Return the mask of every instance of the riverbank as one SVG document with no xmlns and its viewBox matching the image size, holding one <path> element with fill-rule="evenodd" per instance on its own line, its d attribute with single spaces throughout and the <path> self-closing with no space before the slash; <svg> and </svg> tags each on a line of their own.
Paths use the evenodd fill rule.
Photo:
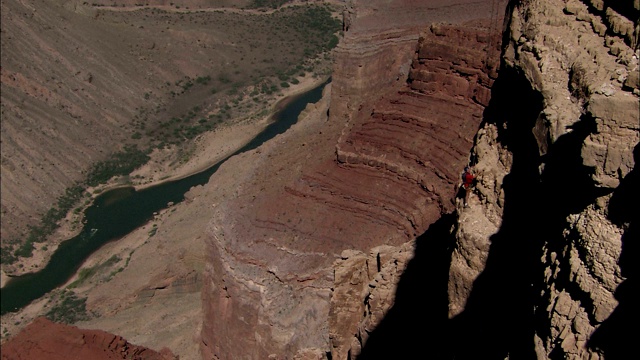
<svg viewBox="0 0 640 360">
<path fill-rule="evenodd" d="M 153 151 L 148 162 L 128 176 L 113 179 L 107 184 L 86 190 L 93 196 L 85 202 L 84 209 L 91 204 L 90 200 L 107 190 L 122 186 L 133 186 L 139 190 L 186 177 L 204 170 L 212 166 L 242 147 L 264 129 L 271 121 L 272 116 L 286 99 L 309 90 L 326 81 L 326 77 L 316 78 L 309 75 L 298 79 L 299 83 L 283 90 L 264 113 L 258 117 L 254 115 L 230 125 L 225 126 L 199 136 L 192 143 L 183 145 L 180 149 L 174 148 Z M 77 235 L 82 229 L 80 213 L 71 212 L 60 222 L 60 226 L 47 242 L 34 244 L 35 248 L 31 257 L 27 258 L 21 258 L 19 262 L 11 266 L 4 266 L 0 272 L 0 286 L 4 287 L 12 276 L 19 276 L 32 272 L 36 272 L 44 268 L 52 255 L 58 247 L 60 243 Z"/>
<path fill-rule="evenodd" d="M 211 197 L 222 196 L 214 183 L 214 186 L 198 186 L 185 195 L 186 200 L 159 211 L 152 220 L 120 239 L 106 244 L 84 261 L 80 271 L 61 288 L 73 288 L 72 292 L 80 299 L 86 299 L 87 312 L 93 319 L 75 324 L 81 327 L 101 329 L 124 336 L 133 343 L 146 345 L 152 348 L 168 346 L 186 359 L 197 359 L 197 340 L 202 316 L 200 294 L 201 274 L 205 265 L 203 232 L 211 218 L 213 209 Z M 198 142 L 197 151 L 193 153 L 190 161 L 170 169 L 170 176 L 148 186 L 190 175 L 197 169 L 207 168 L 244 145 L 239 139 L 256 134 L 269 122 L 272 115 L 284 102 L 276 102 L 265 116 L 201 138 Z M 15 313 L 8 313 L 2 316 L 2 341 L 9 339 L 37 317 L 45 314 L 53 307 L 60 306 L 54 300 L 60 291 L 54 290 Z M 280 96 L 279 101 L 314 88 L 326 80 L 309 78 Z M 149 177 L 153 168 L 149 167 L 139 173 Z M 252 162 L 242 166 L 253 167 Z M 235 148 L 229 144 L 241 144 Z M 164 329 L 158 332 L 152 329 Z"/>
</svg>

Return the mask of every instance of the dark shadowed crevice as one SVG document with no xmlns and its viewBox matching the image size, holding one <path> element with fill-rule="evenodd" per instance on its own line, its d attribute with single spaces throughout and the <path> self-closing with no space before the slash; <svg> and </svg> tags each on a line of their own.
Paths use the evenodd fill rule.
<svg viewBox="0 0 640 360">
<path fill-rule="evenodd" d="M 544 242 L 546 253 L 545 266 L 552 266 L 551 254 L 555 254 L 557 265 L 555 278 L 551 280 L 556 291 L 564 291 L 583 307 L 585 312 L 590 318 L 590 322 L 595 323 L 593 301 L 590 295 L 579 287 L 572 278 L 569 249 L 578 243 L 580 234 L 574 231 L 564 232 L 570 227 L 567 221 L 568 215 L 581 213 L 591 204 L 595 203 L 597 198 L 606 195 L 611 190 L 596 187 L 592 179 L 593 169 L 583 165 L 581 150 L 585 139 L 596 130 L 595 118 L 584 115 L 571 127 L 570 131 L 558 138 L 544 158 L 544 169 L 541 179 L 541 198 L 543 214 L 539 234 Z M 551 337 L 550 310 L 546 307 L 553 302 L 550 292 L 544 291 L 537 305 L 537 333 L 543 340 Z M 563 359 L 566 355 L 559 344 L 554 344 L 550 349 L 550 359 Z M 543 284 L 542 289 L 548 289 L 552 284 Z M 542 272 L 538 276 L 544 276 Z M 581 249 L 577 248 L 579 254 Z"/>
<path fill-rule="evenodd" d="M 541 160 L 538 145 L 532 131 L 542 109 L 542 96 L 532 89 L 526 78 L 514 69 L 505 67 L 493 87 L 491 101 L 485 112 L 485 121 L 493 123 L 500 129 L 498 141 L 514 155 L 509 175 L 505 176 L 503 185 L 505 200 L 502 225 L 498 232 L 490 238 L 491 243 L 485 268 L 475 281 L 464 311 L 451 320 L 451 338 L 455 340 L 454 353 L 455 359 L 503 359 L 508 356 L 515 359 L 535 359 L 534 342 L 535 324 L 534 307 L 539 287 L 537 278 L 540 273 L 541 239 L 538 233 L 541 215 L 545 209 L 545 205 L 540 203 L 540 187 L 539 166 Z"/>
<path fill-rule="evenodd" d="M 640 199 L 640 193 L 638 185 L 640 181 L 640 170 L 638 164 L 640 160 L 640 143 L 634 147 L 634 169 L 626 175 L 614 192 L 609 203 L 608 214 L 610 221 L 624 229 L 622 240 L 622 250 L 618 263 L 620 267 L 622 276 L 626 278 L 616 289 L 615 296 L 619 303 L 610 316 L 594 332 L 588 342 L 589 348 L 602 352 L 607 360 L 618 360 L 627 359 L 629 355 L 637 352 L 637 337 L 632 329 L 637 326 L 636 319 L 640 318 L 638 288 L 638 277 L 640 266 L 638 259 L 640 255 L 638 250 L 640 235 L 640 213 L 637 209 Z"/>
<path fill-rule="evenodd" d="M 498 139 L 513 155 L 513 164 L 503 183 L 505 203 L 501 229 L 490 238 L 491 244 L 485 269 L 475 282 L 464 312 L 453 320 L 453 336 L 458 336 L 464 346 L 456 352 L 455 359 L 472 359 L 480 357 L 488 359 L 503 359 L 507 357 L 521 359 L 535 359 L 534 334 L 544 339 L 549 338 L 550 318 L 547 308 L 550 298 L 544 279 L 545 264 L 540 261 L 544 247 L 560 256 L 569 244 L 564 232 L 569 214 L 579 213 L 601 196 L 606 195 L 608 190 L 596 187 L 592 179 L 593 169 L 584 166 L 581 151 L 585 139 L 596 130 L 594 119 L 585 115 L 575 123 L 568 132 L 551 144 L 539 144 L 533 133 L 534 126 L 541 123 L 542 97 L 530 87 L 527 80 L 513 69 L 505 68 L 492 91 L 492 102 L 487 109 L 485 119 L 497 125 L 500 130 Z M 569 258 L 560 258 L 560 274 L 553 282 L 557 289 L 564 289 L 589 312 L 594 308 L 589 296 L 570 281 L 567 262 Z M 561 351 L 551 355 L 561 359 L 564 355 Z"/>
<path fill-rule="evenodd" d="M 426 232 L 417 238 L 414 258 L 410 260 L 399 281 L 393 306 L 371 334 L 357 359 L 361 360 L 416 359 L 428 357 L 435 359 L 446 358 L 450 349 L 443 345 L 447 340 L 446 330 L 448 314 L 448 302 L 447 289 L 451 252 L 454 241 L 452 229 L 456 221 L 454 214 L 447 214 L 431 225 Z"/>
</svg>

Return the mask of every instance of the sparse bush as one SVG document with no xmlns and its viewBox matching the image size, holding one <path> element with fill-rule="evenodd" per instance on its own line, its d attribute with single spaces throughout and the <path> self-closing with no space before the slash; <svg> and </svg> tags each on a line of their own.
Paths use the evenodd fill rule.
<svg viewBox="0 0 640 360">
<path fill-rule="evenodd" d="M 134 145 L 126 145 L 124 150 L 113 154 L 109 160 L 99 162 L 93 165 L 88 174 L 86 182 L 88 186 L 94 186 L 106 182 L 115 176 L 122 175 L 127 175 L 140 166 L 149 160 L 148 152 L 140 150 Z"/>
<path fill-rule="evenodd" d="M 17 260 L 17 256 L 14 254 L 13 245 L 14 244 L 11 244 L 3 246 L 0 252 L 0 262 L 3 264 L 12 264 Z"/>
<path fill-rule="evenodd" d="M 64 289 L 60 294 L 52 299 L 55 303 L 45 315 L 49 319 L 54 322 L 69 324 L 84 320 L 88 320 L 90 318 L 86 309 L 86 298 L 78 298 L 74 292 L 70 290 Z"/>
<path fill-rule="evenodd" d="M 211 78 L 208 74 L 207 76 L 201 77 L 197 77 L 196 79 L 196 83 L 199 84 L 207 85 L 211 79 Z"/>
</svg>

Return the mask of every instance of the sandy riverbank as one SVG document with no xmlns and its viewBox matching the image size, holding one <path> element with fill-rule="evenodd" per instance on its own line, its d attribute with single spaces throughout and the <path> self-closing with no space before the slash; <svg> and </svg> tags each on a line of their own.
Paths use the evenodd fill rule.
<svg viewBox="0 0 640 360">
<path fill-rule="evenodd" d="M 127 178 L 124 184 L 121 179 L 115 179 L 110 184 L 99 186 L 100 190 L 93 188 L 87 190 L 95 196 L 111 188 L 125 185 L 129 186 L 133 185 L 138 189 L 154 186 L 169 181 L 180 179 L 207 169 L 239 149 L 246 144 L 268 125 L 280 102 L 289 97 L 305 92 L 324 82 L 327 78 L 315 78 L 308 76 L 299 79 L 300 82 L 285 89 L 271 105 L 269 109 L 263 117 L 240 121 L 232 125 L 222 127 L 210 132 L 201 135 L 195 139 L 188 153 L 184 155 L 182 159 L 176 159 L 175 152 L 179 150 L 175 148 L 154 151 L 149 162 L 136 170 Z M 34 244 L 35 248 L 31 257 L 20 259 L 19 264 L 2 269 L 0 286 L 4 287 L 7 281 L 13 276 L 18 276 L 31 272 L 37 272 L 44 267 L 60 243 L 78 234 L 81 229 L 78 215 L 70 214 L 62 220 L 59 228 L 46 243 Z"/>
<path fill-rule="evenodd" d="M 100 329 L 121 335 L 131 342 L 154 348 L 169 347 L 183 359 L 199 359 L 198 341 L 202 317 L 200 293 L 201 274 L 205 266 L 205 244 L 203 233 L 212 217 L 211 192 L 216 192 L 216 187 L 208 188 L 206 197 L 202 186 L 189 193 L 186 201 L 161 210 L 151 221 L 118 240 L 106 244 L 88 258 L 82 265 L 82 269 L 98 269 L 92 276 L 80 282 L 72 291 L 80 298 L 86 298 L 87 311 L 93 315 L 90 320 L 77 323 L 78 327 Z M 155 177 L 163 179 L 141 186 L 149 186 L 188 175 L 206 168 L 234 152 L 261 131 L 269 122 L 270 114 L 261 119 L 236 125 L 201 137 L 189 161 L 174 167 L 166 167 L 168 172 L 156 175 L 155 171 L 168 166 L 160 161 L 151 163 L 135 172 L 146 179 Z M 37 317 L 46 314 L 53 305 L 49 300 L 57 291 L 53 291 L 17 312 L 2 316 L 3 341 L 13 336 Z M 279 100 L 309 90 L 325 80 L 308 78 L 282 95 Z M 76 274 L 62 289 L 79 279 Z M 108 267 L 104 267 L 113 258 L 119 259 Z M 277 109 L 274 103 L 271 114 Z"/>
</svg>

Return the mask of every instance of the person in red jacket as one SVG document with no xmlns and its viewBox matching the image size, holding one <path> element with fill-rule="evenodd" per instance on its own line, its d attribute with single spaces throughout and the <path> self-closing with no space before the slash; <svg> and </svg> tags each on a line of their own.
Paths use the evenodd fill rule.
<svg viewBox="0 0 640 360">
<path fill-rule="evenodd" d="M 464 206 L 468 208 L 468 201 L 471 190 L 470 190 L 474 183 L 475 179 L 475 175 L 472 168 L 468 166 L 466 166 L 462 175 L 462 189 L 463 187 L 465 193 L 464 196 Z"/>
</svg>

